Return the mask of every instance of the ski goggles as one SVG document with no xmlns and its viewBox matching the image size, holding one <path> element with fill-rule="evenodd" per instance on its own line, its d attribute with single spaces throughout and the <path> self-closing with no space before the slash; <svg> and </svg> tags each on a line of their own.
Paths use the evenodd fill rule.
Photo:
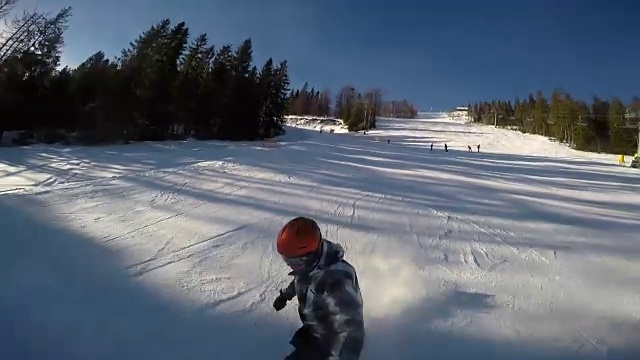
<svg viewBox="0 0 640 360">
<path fill-rule="evenodd" d="M 314 251 L 314 252 L 307 254 L 299 256 L 293 257 L 282 256 L 283 261 L 292 269 L 295 271 L 311 268 L 315 263 L 318 257 L 318 253 Z"/>
</svg>

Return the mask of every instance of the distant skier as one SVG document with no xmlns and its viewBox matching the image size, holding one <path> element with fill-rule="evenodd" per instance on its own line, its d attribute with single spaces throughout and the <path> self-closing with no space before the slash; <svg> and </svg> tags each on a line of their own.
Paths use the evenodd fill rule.
<svg viewBox="0 0 640 360">
<path fill-rule="evenodd" d="M 468 152 L 472 152 L 472 149 L 470 145 L 468 145 Z"/>
<path fill-rule="evenodd" d="M 297 330 L 289 343 L 296 348 L 285 360 L 315 360 L 344 359 L 355 360 L 359 359 L 363 346 L 365 337 L 363 315 L 363 303 L 355 269 L 343 259 L 344 253 L 342 246 L 323 238 L 319 227 L 314 220 L 304 217 L 297 217 L 286 223 L 277 236 L 276 247 L 283 260 L 293 271 L 288 274 L 293 276 L 291 283 L 276 297 L 273 306 L 277 312 L 283 309 L 290 300 L 297 296 L 298 302 L 298 312 L 303 326 Z"/>
<path fill-rule="evenodd" d="M 430 147 L 430 151 L 433 151 L 433 143 L 431 143 Z"/>
<path fill-rule="evenodd" d="M 478 144 L 477 147 L 477 151 L 479 154 L 480 150 L 480 144 Z"/>
<path fill-rule="evenodd" d="M 448 152 L 448 146 L 445 142 L 444 146 L 445 152 Z"/>
</svg>

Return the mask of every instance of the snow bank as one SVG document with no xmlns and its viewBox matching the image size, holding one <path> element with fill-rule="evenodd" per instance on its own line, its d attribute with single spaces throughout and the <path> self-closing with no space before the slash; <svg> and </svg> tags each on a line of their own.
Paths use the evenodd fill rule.
<svg viewBox="0 0 640 360">
<path fill-rule="evenodd" d="M 343 120 L 330 117 L 299 116 L 293 115 L 285 116 L 285 123 L 290 126 L 316 130 L 325 132 L 344 133 L 348 132 L 347 126 L 345 125 Z"/>
</svg>

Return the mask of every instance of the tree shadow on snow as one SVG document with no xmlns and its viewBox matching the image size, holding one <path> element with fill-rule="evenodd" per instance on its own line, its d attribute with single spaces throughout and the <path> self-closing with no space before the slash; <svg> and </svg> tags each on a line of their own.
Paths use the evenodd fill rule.
<svg viewBox="0 0 640 360">
<path fill-rule="evenodd" d="M 548 164 L 537 166 L 542 160 L 535 161 L 519 155 L 507 155 L 516 162 L 527 162 L 533 166 L 520 168 L 502 164 L 494 168 L 490 160 L 498 158 L 501 154 L 469 153 L 458 151 L 432 153 L 427 149 L 407 151 L 403 146 L 389 146 L 382 144 L 376 148 L 367 142 L 356 139 L 346 143 L 344 136 L 322 135 L 303 129 L 290 129 L 288 136 L 290 140 L 274 151 L 262 151 L 254 149 L 249 152 L 228 153 L 226 160 L 318 184 L 337 194 L 339 190 L 344 192 L 345 201 L 353 201 L 364 192 L 382 194 L 407 206 L 427 211 L 431 209 L 472 218 L 484 217 L 507 221 L 523 221 L 532 224 L 568 226 L 600 233 L 614 232 L 619 235 L 616 242 L 607 241 L 574 243 L 555 240 L 552 228 L 536 229 L 540 239 L 526 238 L 526 233 L 520 234 L 520 245 L 556 250 L 606 253 L 632 258 L 640 254 L 640 245 L 636 242 L 624 242 L 625 238 L 635 237 L 640 220 L 635 214 L 640 213 L 640 204 L 630 202 L 628 197 L 577 198 L 569 192 L 550 190 L 551 186 L 570 190 L 635 192 L 633 174 L 615 174 L 606 169 L 594 176 L 593 183 L 585 183 L 582 168 L 566 168 L 565 182 L 551 178 L 556 170 L 547 170 Z M 294 181 L 283 183 L 277 181 L 232 174 L 213 169 L 205 174 L 192 174 L 188 170 L 181 170 L 184 177 L 205 183 L 210 179 L 261 187 L 270 194 L 271 199 L 284 199 L 279 202 L 259 200 L 241 193 L 228 194 L 189 186 L 181 189 L 179 194 L 203 201 L 251 208 L 287 218 L 311 211 L 310 205 L 322 200 L 319 195 L 322 191 L 309 184 L 298 183 Z M 161 178 L 132 176 L 126 180 L 156 192 L 166 191 L 168 184 Z M 326 213 L 312 213 L 320 222 L 346 226 L 348 219 Z M 355 230 L 369 232 L 389 229 L 379 224 L 369 224 L 360 221 L 347 224 Z M 298 201 L 301 194 L 308 194 L 305 202 Z M 574 183 L 568 181 L 571 177 L 584 182 Z M 315 136 L 324 136 L 323 141 L 315 141 Z M 552 159 L 547 161 L 562 164 L 562 160 Z M 335 196 L 324 201 L 337 201 Z M 533 175 L 529 179 L 522 173 Z"/>
<path fill-rule="evenodd" d="M 268 318 L 257 321 L 239 313 L 208 312 L 200 308 L 191 308 L 184 302 L 169 295 L 169 290 L 176 284 L 167 284 L 167 288 L 154 288 L 132 279 L 125 269 L 124 260 L 107 248 L 98 246 L 96 240 L 64 228 L 64 224 L 42 218 L 38 202 L 32 198 L 3 196 L 0 200 L 0 225 L 3 232 L 0 248 L 0 333 L 0 359 L 254 359 L 265 353 L 283 356 L 291 350 L 287 342 L 294 328 Z"/>
<path fill-rule="evenodd" d="M 76 182 L 104 178 L 106 174 L 110 176 L 161 169 L 172 168 L 204 161 L 209 161 L 216 157 L 223 157 L 225 149 L 237 144 L 226 142 L 169 141 L 165 142 L 143 142 L 126 145 L 83 146 L 43 145 L 39 144 L 30 146 L 3 149 L 0 159 L 0 163 L 15 167 L 15 169 L 0 171 L 0 179 L 11 177 L 21 178 L 27 183 L 31 182 L 36 186 L 47 185 L 54 181 L 64 182 L 69 181 Z M 45 175 L 44 179 L 32 178 L 30 172 L 34 172 Z"/>
<path fill-rule="evenodd" d="M 175 284 L 151 286 L 136 280 L 125 270 L 128 265 L 121 255 L 97 244 L 99 240 L 68 229 L 51 218 L 45 219 L 44 204 L 29 196 L 1 196 L 0 201 L 2 240 L 0 244 L 0 279 L 4 285 L 0 291 L 1 359 L 179 359 L 236 359 L 277 358 L 291 350 L 287 343 L 295 327 L 277 320 L 279 315 L 252 318 L 240 313 L 225 314 L 187 305 L 187 300 L 169 296 L 168 288 Z M 579 224 L 594 230 L 615 229 L 637 233 L 638 221 L 603 216 L 596 220 L 576 214 L 553 215 L 544 207 L 521 197 L 529 195 L 560 201 L 567 200 L 553 192 L 543 195 L 530 193 L 526 190 L 500 190 L 487 184 L 465 182 L 464 177 L 495 181 L 497 173 L 511 183 L 515 166 L 489 165 L 490 161 L 533 161 L 519 155 L 467 154 L 456 152 L 433 154 L 425 147 L 421 153 L 400 145 L 382 144 L 372 150 L 368 139 L 355 139 L 345 144 L 339 135 L 318 135 L 306 130 L 290 129 L 289 141 L 275 151 L 253 151 L 236 154 L 207 152 L 197 159 L 204 161 L 230 155 L 230 160 L 347 191 L 367 191 L 385 194 L 411 206 L 463 215 L 518 220 L 533 215 L 532 221 Z M 367 319 L 368 339 L 363 360 L 440 358 L 451 359 L 473 357 L 485 359 L 585 359 L 585 356 L 549 348 L 543 344 L 531 344 L 527 339 L 501 340 L 475 333 L 460 334 L 446 328 L 460 314 L 489 314 L 498 306 L 493 296 L 455 289 L 438 295 L 405 309 L 399 316 Z M 297 203 L 268 204 L 239 193 L 222 195 L 212 191 L 184 188 L 180 194 L 208 203 L 225 203 L 289 217 L 305 211 L 309 205 L 294 199 Z M 287 189 L 294 188 L 315 195 L 312 189 L 296 183 L 276 184 L 272 181 L 218 173 L 219 178 L 269 188 L 286 198 Z M 640 253 L 637 246 L 618 249 L 609 244 L 591 248 L 587 243 L 584 250 L 633 254 Z M 167 184 L 143 177 L 131 177 L 127 180 L 138 186 L 158 190 Z M 610 351 L 609 358 L 618 360 L 638 358 L 638 352 L 622 347 Z M 626 204 L 613 200 L 585 200 L 585 206 L 615 209 Z M 460 178 L 447 180 L 409 173 L 415 171 L 441 173 L 443 166 L 450 166 L 444 171 Z M 362 231 L 385 231 L 385 224 L 350 224 Z M 606 174 L 605 181 L 618 181 L 623 188 L 631 176 Z M 548 177 L 559 172 L 524 169 L 532 176 Z M 319 213 L 320 222 L 349 221 Z M 574 249 L 574 244 L 547 244 L 565 250 Z M 192 145 L 191 151 L 209 146 L 205 143 Z M 634 324 L 617 324 L 634 332 Z M 314 136 L 327 136 L 322 142 L 314 142 Z M 564 177 L 580 169 L 567 169 Z M 493 203 L 485 203 L 488 193 Z M 635 210 L 632 203 L 625 210 Z"/>
<path fill-rule="evenodd" d="M 640 219 L 621 215 L 622 211 L 631 214 L 640 214 L 640 204 L 630 201 L 624 194 L 635 196 L 640 188 L 640 179 L 636 174 L 616 173 L 599 164 L 601 170 L 584 169 L 584 162 L 576 160 L 564 160 L 536 158 L 520 155 L 508 155 L 477 153 L 469 154 L 461 151 L 431 152 L 427 149 L 406 151 L 401 145 L 391 146 L 382 143 L 377 147 L 355 140 L 345 143 L 342 136 L 325 135 L 327 140 L 315 142 L 311 140 L 296 145 L 295 149 L 285 147 L 253 157 L 237 157 L 233 161 L 311 181 L 329 187 L 375 192 L 400 198 L 407 203 L 463 215 L 495 217 L 504 220 L 535 222 L 574 226 L 596 230 L 635 233 L 640 225 Z M 570 192 L 577 190 L 588 192 L 606 192 L 622 195 L 603 198 L 577 198 Z M 493 165 L 489 160 L 502 157 L 514 163 L 532 164 Z M 561 207 L 568 203 L 582 206 L 584 211 Z"/>
<path fill-rule="evenodd" d="M 136 280 L 125 270 L 126 260 L 111 250 L 96 244 L 97 240 L 68 229 L 51 217 L 45 218 L 39 213 L 41 203 L 32 197 L 4 196 L 0 198 L 1 227 L 4 235 L 0 247 L 0 276 L 3 286 L 0 291 L 0 358 L 7 359 L 228 359 L 278 359 L 290 351 L 288 341 L 295 327 L 275 319 L 265 315 L 208 311 L 200 305 L 193 307 L 175 291 L 174 284 L 150 285 Z M 492 295 L 454 289 L 407 309 L 401 315 L 382 319 L 368 319 L 366 347 L 362 360 L 443 358 L 462 359 L 470 355 L 484 359 L 587 359 L 540 346 L 529 345 L 526 340 L 510 342 L 474 336 L 467 336 L 445 331 L 437 324 L 445 324 L 461 313 L 490 313 L 496 306 Z M 612 359 L 632 359 L 620 356 Z"/>
<path fill-rule="evenodd" d="M 603 353 L 599 351 L 584 351 L 584 344 L 577 344 L 573 350 L 567 346 L 552 348 L 547 344 L 539 343 L 511 334 L 511 339 L 499 339 L 500 335 L 483 333 L 482 327 L 474 327 L 471 319 L 490 318 L 492 312 L 499 307 L 493 295 L 462 290 L 454 288 L 441 293 L 423 303 L 419 303 L 404 309 L 398 317 L 367 319 L 367 343 L 363 358 L 390 359 L 466 359 L 470 358 L 500 360 L 505 359 L 533 360 L 552 359 L 580 360 L 593 359 L 626 360 L 636 359 L 640 352 L 640 348 L 625 347 L 609 348 Z M 615 325 L 630 327 L 632 323 Z"/>
</svg>

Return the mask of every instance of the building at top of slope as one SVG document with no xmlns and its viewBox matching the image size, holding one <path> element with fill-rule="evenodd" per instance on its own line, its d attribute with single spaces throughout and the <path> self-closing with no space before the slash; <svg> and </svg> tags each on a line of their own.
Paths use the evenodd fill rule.
<svg viewBox="0 0 640 360">
<path fill-rule="evenodd" d="M 469 108 L 464 106 L 461 106 L 457 107 L 452 111 L 448 113 L 449 116 L 453 118 L 463 118 L 468 119 L 470 118 L 469 109 Z"/>
</svg>

